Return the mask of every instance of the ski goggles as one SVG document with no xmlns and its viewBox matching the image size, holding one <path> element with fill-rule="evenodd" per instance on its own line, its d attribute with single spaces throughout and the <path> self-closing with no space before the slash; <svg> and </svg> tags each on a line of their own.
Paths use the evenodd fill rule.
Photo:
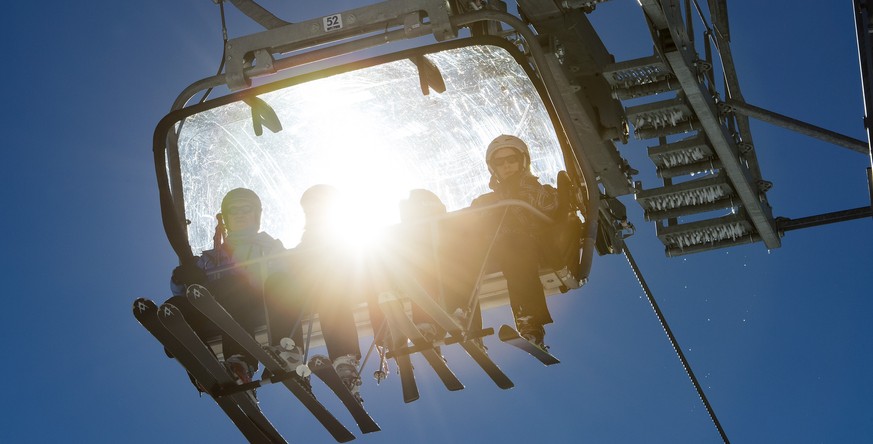
<svg viewBox="0 0 873 444">
<path fill-rule="evenodd" d="M 517 164 L 521 161 L 521 156 L 517 154 L 512 155 L 492 158 L 491 163 L 492 166 L 502 166 L 507 163 Z"/>
</svg>

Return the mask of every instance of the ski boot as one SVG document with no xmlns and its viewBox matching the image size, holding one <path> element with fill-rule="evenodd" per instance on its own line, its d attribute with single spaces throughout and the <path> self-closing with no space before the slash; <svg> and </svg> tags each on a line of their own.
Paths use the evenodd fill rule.
<svg viewBox="0 0 873 444">
<path fill-rule="evenodd" d="M 257 368 L 246 361 L 243 356 L 239 354 L 235 354 L 225 360 L 224 364 L 229 374 L 234 378 L 237 385 L 241 385 L 250 383 Z M 258 402 L 255 388 L 246 392 L 254 402 Z"/>
<path fill-rule="evenodd" d="M 545 329 L 542 325 L 533 321 L 533 316 L 519 316 L 516 320 L 516 324 L 520 335 L 538 347 L 546 351 L 550 348 L 544 344 Z"/>
<path fill-rule="evenodd" d="M 445 332 L 430 323 L 419 323 L 415 326 L 421 333 L 425 340 L 432 344 L 437 341 L 443 339 L 445 336 Z M 442 356 L 440 346 L 434 346 L 433 348 L 436 352 Z"/>
<path fill-rule="evenodd" d="M 358 371 L 358 360 L 356 356 L 352 355 L 345 355 L 333 360 L 333 366 L 345 385 L 354 396 L 358 402 L 362 403 L 363 400 L 360 394 L 360 386 L 363 384 Z"/>
<path fill-rule="evenodd" d="M 427 341 L 432 342 L 436 340 L 438 335 L 437 330 L 435 326 L 429 323 L 419 323 L 415 326 L 421 333 Z"/>
<path fill-rule="evenodd" d="M 457 307 L 451 315 L 454 321 L 463 329 L 467 328 L 469 314 L 467 311 Z"/>
<path fill-rule="evenodd" d="M 238 385 L 246 384 L 251 382 L 256 368 L 247 362 L 242 355 L 236 354 L 226 359 L 224 364 L 230 374 L 235 378 Z"/>
</svg>

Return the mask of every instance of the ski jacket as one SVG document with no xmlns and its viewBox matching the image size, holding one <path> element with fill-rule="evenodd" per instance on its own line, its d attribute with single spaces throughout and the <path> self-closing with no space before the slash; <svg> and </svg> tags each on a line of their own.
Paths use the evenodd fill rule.
<svg viewBox="0 0 873 444">
<path fill-rule="evenodd" d="M 224 243 L 216 248 L 203 251 L 201 256 L 197 257 L 197 266 L 206 272 L 208 281 L 213 281 L 226 276 L 236 276 L 246 278 L 254 288 L 262 288 L 266 277 L 281 267 L 281 258 L 277 257 L 263 261 L 255 261 L 260 258 L 266 258 L 277 255 L 285 250 L 281 241 L 272 237 L 264 232 L 249 235 L 229 235 Z M 171 281 L 171 289 L 174 296 L 185 295 L 185 285 Z M 238 267 L 232 267 L 236 264 L 243 264 L 250 261 L 256 262 Z M 216 273 L 216 269 L 223 269 Z"/>
<path fill-rule="evenodd" d="M 527 171 L 523 171 L 501 182 L 493 176 L 489 185 L 493 192 L 487 193 L 473 200 L 471 207 L 478 207 L 496 203 L 505 200 L 515 199 L 526 202 L 552 219 L 558 206 L 558 194 L 556 189 L 550 185 L 544 185 L 539 183 L 537 178 Z M 497 234 L 499 239 L 510 233 L 522 234 L 537 239 L 547 227 L 543 221 L 526 209 L 516 206 L 510 206 L 489 212 L 487 217 L 489 221 L 500 225 Z"/>
</svg>

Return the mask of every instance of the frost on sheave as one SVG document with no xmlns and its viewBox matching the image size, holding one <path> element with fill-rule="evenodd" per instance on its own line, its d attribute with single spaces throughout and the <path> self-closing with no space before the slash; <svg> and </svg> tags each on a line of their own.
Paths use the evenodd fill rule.
<svg viewBox="0 0 873 444">
<path fill-rule="evenodd" d="M 694 245 L 709 244 L 728 239 L 735 240 L 749 234 L 749 230 L 744 223 L 738 222 L 685 233 L 675 234 L 666 236 L 667 241 L 671 244 L 681 248 Z"/>
<path fill-rule="evenodd" d="M 713 202 L 727 195 L 723 187 L 714 185 L 698 189 L 688 190 L 664 195 L 649 199 L 645 201 L 648 211 L 661 211 L 681 207 L 693 206 Z"/>
</svg>

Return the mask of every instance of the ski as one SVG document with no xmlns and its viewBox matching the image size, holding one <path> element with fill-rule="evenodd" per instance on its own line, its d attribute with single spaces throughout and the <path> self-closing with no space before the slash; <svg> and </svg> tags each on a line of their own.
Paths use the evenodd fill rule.
<svg viewBox="0 0 873 444">
<path fill-rule="evenodd" d="M 416 305 L 440 327 L 453 337 L 457 337 L 461 335 L 463 328 L 457 321 L 457 320 L 445 312 L 444 308 L 428 294 L 421 286 L 408 276 L 395 276 L 394 281 L 401 293 Z"/>
<path fill-rule="evenodd" d="M 495 383 L 499 388 L 504 389 L 514 388 L 514 384 L 511 380 L 497 365 L 487 354 L 483 346 L 478 343 L 477 339 L 493 334 L 493 328 L 488 328 L 476 332 L 472 332 L 465 336 L 459 335 L 448 337 L 440 341 L 418 345 L 400 347 L 396 347 L 388 353 L 388 357 L 392 357 L 396 359 L 414 353 L 433 348 L 438 344 L 451 345 L 449 344 L 459 343 L 468 354 L 486 373 Z"/>
<path fill-rule="evenodd" d="M 269 372 L 274 376 L 285 374 L 294 371 L 286 369 L 279 357 L 263 348 L 214 298 L 206 287 L 196 284 L 188 286 L 186 295 L 192 305 L 208 318 L 225 333 L 242 346 L 249 354 L 262 363 Z M 332 415 L 315 397 L 312 393 L 307 380 L 301 377 L 293 377 L 288 379 L 283 379 L 282 382 L 316 418 L 338 442 L 347 442 L 352 440 L 356 437 Z"/>
<path fill-rule="evenodd" d="M 328 357 L 317 355 L 311 358 L 308 365 L 312 372 L 332 390 L 347 408 L 356 422 L 362 433 L 369 433 L 382 430 L 378 425 L 346 386 L 335 369 L 332 362 Z"/>
<path fill-rule="evenodd" d="M 441 328 L 447 332 L 450 337 L 439 342 L 447 345 L 457 342 L 501 389 L 508 389 L 514 387 L 514 383 L 509 378 L 488 356 L 484 349 L 473 341 L 474 337 L 470 335 L 464 335 L 463 327 L 451 316 L 418 285 L 408 278 L 396 277 L 395 281 L 400 291 L 422 310 Z M 392 351 L 395 359 L 401 355 L 416 352 L 422 352 L 427 357 L 429 353 L 424 350 L 432 350 L 437 343 L 428 343 L 411 338 L 416 345 L 409 347 L 401 347 Z M 493 334 L 493 329 L 478 331 L 476 338 L 489 334 Z"/>
<path fill-rule="evenodd" d="M 467 333 L 465 336 L 459 332 L 454 336 L 447 336 L 442 339 L 420 345 L 397 346 L 389 351 L 386 356 L 390 358 L 406 354 L 406 355 L 422 351 L 422 350 L 435 347 L 441 345 L 448 345 L 485 337 L 494 334 L 494 329 L 489 327 L 489 328 Z"/>
<path fill-rule="evenodd" d="M 479 343 L 475 340 L 468 340 L 459 342 L 462 347 L 471 357 L 486 373 L 495 383 L 500 388 L 506 390 L 514 387 L 514 383 L 497 365 L 488 355 Z"/>
<path fill-rule="evenodd" d="M 402 392 L 404 403 L 410 403 L 420 398 L 420 394 L 415 379 L 414 370 L 408 353 L 397 354 L 396 350 L 405 349 L 409 339 L 404 336 L 397 337 L 396 333 L 392 334 L 388 333 L 386 340 L 388 345 L 385 351 L 380 351 L 380 359 L 394 359 L 396 364 L 401 384 Z M 393 321 L 385 321 L 388 323 L 389 331 L 393 329 L 396 331 L 396 327 L 392 327 Z"/>
<path fill-rule="evenodd" d="M 222 378 L 215 378 L 207 369 L 161 322 L 158 316 L 158 309 L 155 303 L 145 298 L 138 298 L 133 305 L 133 312 L 135 317 L 146 330 L 150 332 L 200 384 L 210 394 L 216 392 L 223 383 L 233 383 L 221 366 Z M 211 395 L 214 400 L 237 427 L 247 440 L 253 443 L 286 443 L 284 439 L 267 419 L 247 394 L 240 394 L 222 397 Z"/>
<path fill-rule="evenodd" d="M 412 340 L 415 345 L 424 345 L 429 342 L 406 314 L 401 301 L 390 295 L 383 294 L 380 298 L 380 305 L 385 313 L 392 335 L 402 335 Z M 445 361 L 433 347 L 429 347 L 424 349 L 420 352 L 435 371 L 448 390 L 453 391 L 461 390 L 465 388 L 447 365 Z"/>
<path fill-rule="evenodd" d="M 207 373 L 203 378 L 212 378 L 214 389 L 212 393 L 213 398 L 225 398 L 215 394 L 223 388 L 236 386 L 236 383 L 212 352 L 201 340 L 185 320 L 181 312 L 174 306 L 170 304 L 163 304 L 157 311 L 158 320 L 172 336 L 177 340 L 182 348 L 182 355 L 186 352 L 194 358 Z M 267 436 L 269 442 L 286 442 L 269 422 L 260 410 L 252 392 L 238 392 L 227 396 L 237 404 Z"/>
<path fill-rule="evenodd" d="M 528 353 L 536 358 L 546 366 L 561 363 L 558 359 L 547 351 L 541 348 L 520 335 L 515 329 L 507 325 L 502 325 L 498 333 L 499 339 L 503 342 L 514 346 Z"/>
<path fill-rule="evenodd" d="M 420 398 L 420 394 L 415 379 L 414 371 L 411 360 L 410 355 L 401 355 L 394 358 L 397 365 L 400 379 L 404 403 L 410 403 Z"/>
</svg>

